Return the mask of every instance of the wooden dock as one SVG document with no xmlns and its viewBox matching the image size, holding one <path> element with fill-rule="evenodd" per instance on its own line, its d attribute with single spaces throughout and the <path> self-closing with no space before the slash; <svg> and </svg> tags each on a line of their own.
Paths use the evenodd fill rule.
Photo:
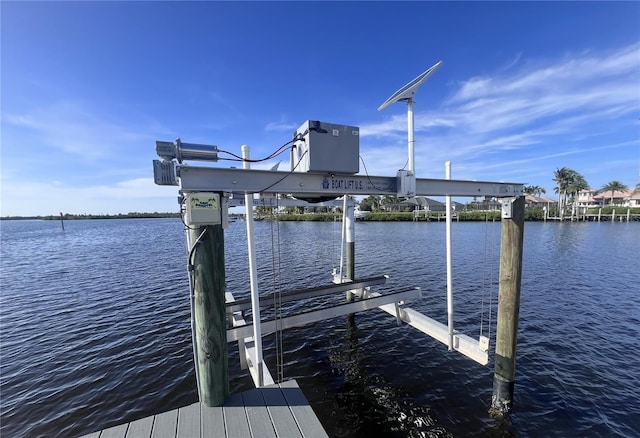
<svg viewBox="0 0 640 438">
<path fill-rule="evenodd" d="M 155 415 L 86 435 L 82 438 L 186 438 L 209 437 L 215 438 L 228 437 L 238 438 L 299 437 L 329 437 L 294 379 L 283 383 L 255 389 L 232 395 L 222 407 L 207 407 L 198 402 L 188 406 Z"/>
</svg>

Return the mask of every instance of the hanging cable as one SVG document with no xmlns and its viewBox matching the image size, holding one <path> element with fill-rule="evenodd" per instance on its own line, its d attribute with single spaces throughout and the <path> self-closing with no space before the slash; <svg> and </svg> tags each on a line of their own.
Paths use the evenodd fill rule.
<svg viewBox="0 0 640 438">
<path fill-rule="evenodd" d="M 404 165 L 400 170 L 405 170 L 408 164 L 409 160 L 410 159 L 407 159 Z"/>
<path fill-rule="evenodd" d="M 185 198 L 182 198 L 182 200 L 180 203 L 180 219 L 184 226 L 186 230 L 193 230 L 197 228 L 191 227 L 185 222 L 184 218 L 184 214 L 186 210 L 185 202 Z"/>
<path fill-rule="evenodd" d="M 271 206 L 270 211 L 270 226 L 271 248 L 271 258 L 272 266 L 271 270 L 272 274 L 273 305 L 274 311 L 274 318 L 276 325 L 275 336 L 276 358 L 276 371 L 277 375 L 276 379 L 278 384 L 280 363 L 279 361 L 280 357 L 279 344 L 278 340 L 279 336 L 279 331 L 277 315 L 277 310 L 279 305 L 276 292 L 277 290 L 276 267 L 275 256 L 274 227 L 274 220 L 273 209 Z M 264 206 L 264 199 L 263 204 Z"/>
<path fill-rule="evenodd" d="M 279 202 L 276 198 L 276 228 L 277 234 L 276 239 L 278 252 L 277 255 L 278 264 L 277 269 L 277 287 L 278 313 L 276 317 L 279 323 L 276 328 L 279 328 L 279 349 L 280 355 L 279 359 L 280 363 L 280 367 L 278 371 L 278 377 L 280 382 L 284 382 L 284 359 L 283 336 L 283 329 L 282 322 L 283 318 L 282 305 L 282 266 L 281 247 L 280 226 L 280 222 L 277 213 L 279 206 Z"/>
<path fill-rule="evenodd" d="M 201 240 L 202 238 L 208 230 L 208 227 L 204 227 L 203 231 L 202 231 L 193 244 L 190 250 L 189 256 L 188 259 L 188 268 L 193 271 L 193 265 L 192 258 L 196 248 L 198 244 Z"/>
<path fill-rule="evenodd" d="M 217 150 L 218 154 L 222 153 L 230 155 L 235 158 L 222 158 L 218 157 L 218 160 L 233 161 L 254 163 L 266 161 L 274 158 L 291 148 L 288 146 L 299 140 L 302 140 L 302 135 L 298 134 L 291 140 L 282 145 L 278 149 L 268 156 L 264 158 L 258 159 L 246 159 L 234 153 L 224 150 Z"/>
<path fill-rule="evenodd" d="M 193 243 L 189 252 L 188 259 L 188 265 L 187 267 L 189 284 L 190 306 L 190 312 L 191 316 L 190 321 L 193 343 L 193 352 L 195 360 L 196 374 L 196 379 L 199 386 L 200 373 L 199 368 L 198 351 L 195 342 L 196 337 L 195 312 L 195 282 L 196 278 L 195 273 L 195 268 L 193 264 L 193 257 L 196 248 L 208 229 L 206 226 Z"/>
<path fill-rule="evenodd" d="M 274 216 L 274 207 L 271 208 L 270 219 L 272 263 L 272 273 L 274 305 L 274 318 L 276 327 L 275 334 L 276 358 L 276 378 L 279 384 L 284 380 L 284 363 L 282 317 L 282 298 L 281 275 L 281 263 L 280 242 L 279 221 L 277 218 L 277 209 L 279 208 L 278 195 L 276 195 L 276 204 L 275 208 L 276 212 Z M 277 236 L 274 232 L 274 221 L 277 225 Z M 278 248 L 277 258 L 275 248 Z"/>
<path fill-rule="evenodd" d="M 365 174 L 371 185 L 374 189 L 383 192 L 385 192 L 391 189 L 391 184 L 390 184 L 385 188 L 382 189 L 377 187 L 376 186 L 369 176 L 367 168 L 365 163 L 364 160 L 360 154 L 359 158 L 362 163 L 365 170 Z"/>
<path fill-rule="evenodd" d="M 291 175 L 295 172 L 295 170 L 301 162 L 303 157 L 306 155 L 307 151 L 305 151 L 300 157 L 298 161 L 291 171 L 287 172 L 284 176 L 268 186 L 256 192 L 247 192 L 253 194 L 264 192 L 276 185 Z"/>
</svg>

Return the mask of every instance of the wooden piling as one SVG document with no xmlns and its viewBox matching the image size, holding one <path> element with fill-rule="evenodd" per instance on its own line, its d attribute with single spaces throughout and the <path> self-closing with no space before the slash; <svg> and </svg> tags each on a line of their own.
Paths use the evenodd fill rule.
<svg viewBox="0 0 640 438">
<path fill-rule="evenodd" d="M 489 412 L 493 416 L 501 417 L 505 415 L 511 410 L 514 390 L 516 349 L 521 287 L 524 220 L 524 197 L 519 197 L 512 202 L 510 214 L 505 215 L 504 208 L 502 217 L 499 286 L 499 294 L 496 337 L 494 382 L 491 408 Z"/>
<path fill-rule="evenodd" d="M 222 225 L 209 225 L 189 228 L 190 256 L 190 268 L 193 276 L 192 286 L 193 290 L 192 315 L 194 327 L 194 357 L 200 402 L 209 407 L 221 406 L 229 396 L 227 340 L 226 332 L 225 291 L 224 237 Z"/>
</svg>

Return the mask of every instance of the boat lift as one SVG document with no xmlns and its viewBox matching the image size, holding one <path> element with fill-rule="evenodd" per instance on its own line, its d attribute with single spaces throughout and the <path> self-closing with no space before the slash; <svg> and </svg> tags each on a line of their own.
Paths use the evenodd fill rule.
<svg viewBox="0 0 640 438">
<path fill-rule="evenodd" d="M 472 197 L 481 196 L 503 198 L 513 198 L 523 195 L 523 184 L 515 183 L 473 181 L 446 179 L 417 179 L 413 173 L 400 172 L 394 177 L 347 174 L 226 168 L 186 165 L 167 159 L 154 161 L 156 184 L 180 185 L 181 194 L 222 193 L 222 215 L 226 217 L 226 210 L 233 199 L 243 199 L 247 212 L 247 228 L 252 227 L 253 217 L 251 206 L 254 194 L 259 194 L 271 203 L 280 194 L 295 193 L 297 197 L 335 198 L 346 195 L 390 195 L 407 196 L 407 190 L 418 196 Z M 260 339 L 262 335 L 274 332 L 277 328 L 284 329 L 377 307 L 443 343 L 451 350 L 457 351 L 483 365 L 488 364 L 488 340 L 472 338 L 455 330 L 453 323 L 452 293 L 448 294 L 448 324 L 443 324 L 404 305 L 405 300 L 420 298 L 420 290 L 416 288 L 385 295 L 369 291 L 370 287 L 381 282 L 378 278 L 374 282 L 361 280 L 341 285 L 291 293 L 291 297 L 302 298 L 339 291 L 352 290 L 359 300 L 326 309 L 285 317 L 278 321 L 260 321 L 260 306 L 273 301 L 273 297 L 260 297 L 258 293 L 255 260 L 252 262 L 253 233 L 248 233 L 252 288 L 251 308 L 254 321 L 248 325 L 240 313 L 249 307 L 249 303 L 235 300 L 231 294 L 227 294 L 227 307 L 233 327 L 227 330 L 227 342 L 237 342 L 247 350 L 242 359 L 246 358 L 257 386 L 268 384 L 272 379 L 265 379 Z M 178 140 L 174 143 L 157 142 L 158 154 L 167 158 L 167 151 L 174 150 L 174 158 L 198 156 L 199 160 L 217 158 L 217 148 L 212 146 L 185 144 Z M 447 210 L 447 222 L 451 224 L 451 209 Z M 447 242 L 450 249 L 450 233 Z M 248 159 L 247 148 L 244 158 Z"/>
<path fill-rule="evenodd" d="M 180 202 L 184 207 L 184 221 L 188 230 L 215 225 L 227 226 L 229 205 L 245 205 L 251 292 L 250 299 L 236 299 L 231 292 L 225 292 L 227 322 L 226 341 L 239 343 L 241 367 L 249 369 L 257 388 L 274 383 L 273 378 L 263 363 L 262 339 L 264 335 L 326 319 L 374 308 L 378 308 L 394 316 L 399 324 L 406 323 L 446 345 L 450 351 L 457 351 L 483 365 L 488 363 L 489 339 L 481 335 L 477 341 L 454 328 L 451 247 L 452 197 L 480 197 L 501 198 L 503 206 L 503 218 L 510 218 L 512 203 L 523 195 L 523 183 L 457 180 L 452 179 L 450 162 L 446 163 L 445 179 L 416 178 L 414 165 L 413 130 L 413 96 L 417 88 L 440 66 L 439 62 L 392 95 L 378 110 L 399 101 L 408 103 L 409 149 L 409 169 L 401 169 L 393 177 L 359 175 L 359 127 L 307 120 L 295 133 L 292 140 L 281 147 L 278 154 L 290 149 L 291 162 L 289 171 L 250 169 L 249 146 L 242 146 L 242 169 L 187 165 L 184 161 L 218 161 L 218 153 L 224 153 L 239 156 L 210 145 L 156 141 L 156 151 L 163 160 L 153 160 L 155 184 L 180 186 Z M 384 284 L 388 277 L 382 276 L 363 279 L 348 278 L 342 275 L 342 260 L 339 275 L 334 272 L 334 285 L 279 293 L 277 299 L 282 303 L 346 291 L 356 299 L 337 305 L 262 321 L 259 308 L 274 302 L 274 296 L 261 296 L 258 287 L 253 225 L 253 203 L 255 194 L 259 195 L 262 206 L 306 205 L 310 202 L 338 206 L 336 199 L 342 197 L 344 230 L 348 228 L 347 243 L 353 236 L 354 213 L 353 202 L 346 200 L 347 195 L 395 195 L 399 197 L 428 196 L 446 197 L 447 291 L 447 325 L 407 307 L 404 302 L 421 297 L 420 288 L 415 287 L 400 291 L 382 294 L 370 290 L 373 286 Z M 190 273 L 192 292 L 192 326 L 197 377 L 200 360 L 196 342 L 196 319 L 194 307 L 194 279 Z M 493 396 L 498 402 L 510 401 L 513 390 L 501 383 Z M 187 231 L 190 263 L 196 245 L 205 232 L 199 235 Z M 251 309 L 252 323 L 245 322 L 244 311 Z M 294 199 L 278 199 L 279 194 L 290 194 Z M 513 380 L 511 375 L 504 379 L 507 384 Z M 211 340 L 207 338 L 205 342 L 210 349 Z"/>
</svg>

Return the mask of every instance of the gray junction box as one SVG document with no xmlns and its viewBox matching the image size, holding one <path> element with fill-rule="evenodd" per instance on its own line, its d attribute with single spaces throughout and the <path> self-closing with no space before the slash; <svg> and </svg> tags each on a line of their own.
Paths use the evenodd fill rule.
<svg viewBox="0 0 640 438">
<path fill-rule="evenodd" d="M 296 131 L 295 136 L 299 136 L 305 140 L 295 140 L 296 151 L 294 155 L 294 167 L 297 163 L 296 171 L 300 172 L 321 173 L 354 174 L 359 173 L 359 127 L 308 120 Z"/>
</svg>

